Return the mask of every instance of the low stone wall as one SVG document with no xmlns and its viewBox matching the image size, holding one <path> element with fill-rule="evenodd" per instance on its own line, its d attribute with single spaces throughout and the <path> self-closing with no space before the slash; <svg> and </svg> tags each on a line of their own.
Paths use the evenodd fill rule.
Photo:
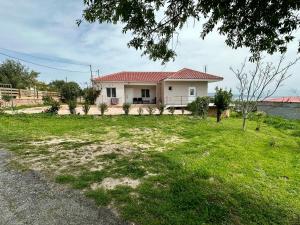
<svg viewBox="0 0 300 225">
<path fill-rule="evenodd" d="M 260 102 L 257 107 L 258 111 L 263 111 L 271 115 L 280 116 L 289 119 L 300 119 L 300 103 L 289 103 L 271 102 Z"/>
</svg>

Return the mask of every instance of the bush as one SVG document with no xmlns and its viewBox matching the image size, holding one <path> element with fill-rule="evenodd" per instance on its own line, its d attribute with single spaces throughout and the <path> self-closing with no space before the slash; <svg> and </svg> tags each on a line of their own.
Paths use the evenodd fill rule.
<svg viewBox="0 0 300 225">
<path fill-rule="evenodd" d="M 156 108 L 154 106 L 150 105 L 147 107 L 147 113 L 148 111 L 149 115 L 153 115 L 156 110 Z"/>
<path fill-rule="evenodd" d="M 174 115 L 175 109 L 175 107 L 169 107 L 168 110 L 171 114 L 172 115 Z"/>
<path fill-rule="evenodd" d="M 44 96 L 42 97 L 43 105 L 48 106 L 50 106 L 53 100 L 54 99 L 50 96 Z"/>
<path fill-rule="evenodd" d="M 191 115 L 200 116 L 202 118 L 206 118 L 208 113 L 209 105 L 210 100 L 209 97 L 197 97 L 195 101 L 192 102 L 187 105 L 187 109 L 193 114 Z"/>
<path fill-rule="evenodd" d="M 125 114 L 126 115 L 128 115 L 131 107 L 131 104 L 129 103 L 124 103 L 122 107 Z"/>
<path fill-rule="evenodd" d="M 95 104 L 95 102 L 97 98 L 99 95 L 99 91 L 98 91 L 93 88 L 85 88 L 84 90 L 83 88 L 82 94 L 83 92 L 83 97 L 85 101 L 86 102 L 87 102 L 91 105 Z"/>
<path fill-rule="evenodd" d="M 6 102 L 12 101 L 10 100 L 14 97 L 7 95 L 2 95 L 2 100 L 4 100 Z"/>
<path fill-rule="evenodd" d="M 262 121 L 263 123 L 265 116 L 266 118 L 266 113 L 261 111 L 259 111 L 253 114 L 253 118 L 256 122 L 257 123 L 256 130 L 257 131 L 259 131 L 261 127 Z"/>
<path fill-rule="evenodd" d="M 61 96 L 61 97 L 63 101 L 69 103 L 69 101 L 72 101 L 77 99 L 81 94 L 81 90 L 78 84 L 74 82 L 69 82 L 62 85 L 60 92 Z"/>
<path fill-rule="evenodd" d="M 87 115 L 89 111 L 91 106 L 89 101 L 85 101 L 82 106 L 82 109 L 85 115 Z"/>
<path fill-rule="evenodd" d="M 142 115 L 144 111 L 142 107 L 139 107 L 138 110 L 138 115 L 142 116 L 140 115 Z"/>
<path fill-rule="evenodd" d="M 162 115 L 164 111 L 165 107 L 165 105 L 161 103 L 160 102 L 157 106 L 158 111 L 159 109 L 159 114 Z"/>
<path fill-rule="evenodd" d="M 102 117 L 104 114 L 108 109 L 108 105 L 105 103 L 100 103 L 102 104 L 98 104 L 100 105 L 98 106 L 100 110 L 101 114 Z"/>
<path fill-rule="evenodd" d="M 70 113 L 70 114 L 74 115 L 72 114 L 76 114 L 76 110 L 77 102 L 76 100 L 70 100 L 69 102 L 68 100 L 68 105 Z"/>
<path fill-rule="evenodd" d="M 49 100 L 48 104 L 50 105 L 50 108 L 46 109 L 45 112 L 45 113 L 56 114 L 57 114 L 60 108 L 60 104 L 59 102 L 55 100 L 51 97 Z"/>
</svg>

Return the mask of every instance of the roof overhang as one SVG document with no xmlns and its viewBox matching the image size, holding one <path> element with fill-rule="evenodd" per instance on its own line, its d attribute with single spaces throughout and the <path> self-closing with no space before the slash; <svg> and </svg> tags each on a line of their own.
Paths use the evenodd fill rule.
<svg viewBox="0 0 300 225">
<path fill-rule="evenodd" d="M 172 79 L 168 78 L 163 80 L 164 81 L 196 81 L 211 82 L 216 82 L 224 80 L 222 79 L 224 78 L 216 79 Z"/>
</svg>

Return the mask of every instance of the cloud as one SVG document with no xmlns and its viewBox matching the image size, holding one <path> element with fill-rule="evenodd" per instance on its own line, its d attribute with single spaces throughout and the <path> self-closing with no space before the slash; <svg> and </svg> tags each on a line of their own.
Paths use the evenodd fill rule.
<svg viewBox="0 0 300 225">
<path fill-rule="evenodd" d="M 225 38 L 214 32 L 208 35 L 205 40 L 200 39 L 201 24 L 195 24 L 191 23 L 184 27 L 179 36 L 179 42 L 176 49 L 178 55 L 175 61 L 163 66 L 158 62 L 151 61 L 145 56 L 141 57 L 141 52 L 126 46 L 131 37 L 130 34 L 122 34 L 122 25 L 102 24 L 92 24 L 84 23 L 78 28 L 75 20 L 81 17 L 83 6 L 82 1 L 63 1 L 51 0 L 47 1 L 25 0 L 20 0 L 17 5 L 14 1 L 0 1 L 0 26 L 1 30 L 0 41 L 0 47 L 28 53 L 35 56 L 41 56 L 52 60 L 40 60 L 28 56 L 10 52 L 12 55 L 39 63 L 66 69 L 88 71 L 84 73 L 70 73 L 52 70 L 28 64 L 29 67 L 40 72 L 40 79 L 48 82 L 55 79 L 63 79 L 67 77 L 80 83 L 88 82 L 89 76 L 89 67 L 60 63 L 56 61 L 72 63 L 80 62 L 93 65 L 94 70 L 100 69 L 101 74 L 127 70 L 140 71 L 175 71 L 185 67 L 203 71 L 205 64 L 209 73 L 223 76 L 225 81 L 209 84 L 209 92 L 213 91 L 216 85 L 223 87 L 235 89 L 237 81 L 228 67 L 232 66 L 237 67 L 249 54 L 248 49 L 233 50 L 224 44 Z M 300 69 L 300 65 L 298 64 L 290 71 L 295 75 L 287 80 L 279 93 L 281 95 L 293 95 L 293 89 L 299 89 L 300 77 L 297 73 Z M 296 57 L 297 41 L 291 44 L 291 52 L 287 55 L 287 59 L 292 59 Z M 0 56 L 2 62 L 6 57 Z M 275 61 L 275 56 L 270 59 Z"/>
</svg>

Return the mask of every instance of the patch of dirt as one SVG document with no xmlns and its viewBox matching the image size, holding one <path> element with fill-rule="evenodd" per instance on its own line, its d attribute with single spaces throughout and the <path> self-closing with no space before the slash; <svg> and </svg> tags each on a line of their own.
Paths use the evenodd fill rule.
<svg viewBox="0 0 300 225">
<path fill-rule="evenodd" d="M 107 190 L 111 190 L 120 185 L 124 186 L 128 186 L 133 188 L 135 189 L 140 184 L 140 180 L 136 180 L 126 177 L 122 178 L 105 178 L 100 184 L 98 183 L 94 183 L 91 185 L 91 189 L 94 190 L 101 188 L 103 188 Z"/>
</svg>

